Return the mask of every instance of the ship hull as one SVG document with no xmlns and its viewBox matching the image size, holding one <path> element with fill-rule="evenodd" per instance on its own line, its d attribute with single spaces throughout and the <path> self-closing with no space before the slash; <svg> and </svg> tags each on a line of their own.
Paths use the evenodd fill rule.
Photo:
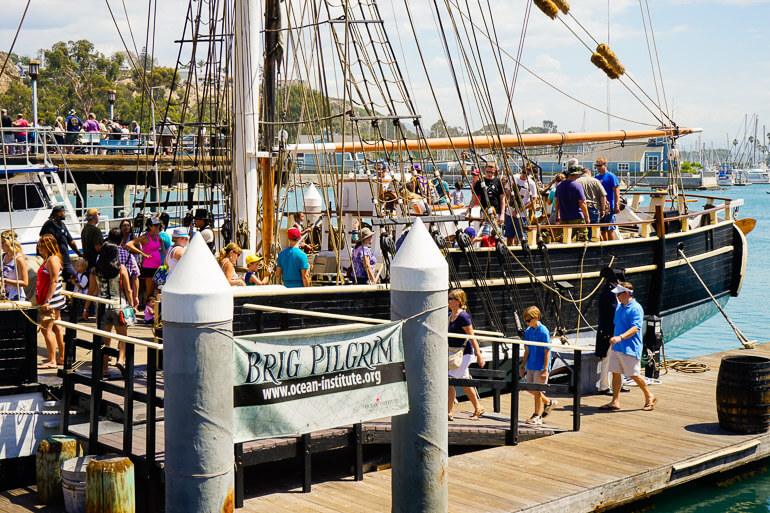
<svg viewBox="0 0 770 513">
<path fill-rule="evenodd" d="M 746 240 L 732 222 L 725 222 L 663 237 L 585 244 L 554 244 L 528 251 L 518 248 L 512 250 L 513 258 L 501 259 L 493 249 L 476 249 L 471 255 L 453 250 L 446 255 L 450 265 L 450 280 L 464 288 L 468 296 L 468 307 L 477 329 L 501 331 L 508 336 L 516 336 L 519 331 L 513 311 L 531 305 L 544 305 L 544 321 L 551 329 L 558 324 L 571 333 L 596 325 L 599 272 L 605 266 L 626 270 L 626 279 L 635 286 L 635 296 L 647 313 L 661 316 L 664 340 L 670 340 L 705 320 L 717 311 L 708 293 L 677 250 L 680 246 L 713 296 L 723 303 L 739 292 L 745 268 Z M 337 286 L 263 291 L 258 287 L 239 290 L 235 296 L 236 306 L 247 303 L 386 319 L 390 317 L 390 295 L 387 285 L 372 286 Z M 251 311 L 236 307 L 235 326 L 236 333 L 317 327 L 340 322 L 322 318 Z M 535 276 L 530 276 L 525 267 Z"/>
</svg>

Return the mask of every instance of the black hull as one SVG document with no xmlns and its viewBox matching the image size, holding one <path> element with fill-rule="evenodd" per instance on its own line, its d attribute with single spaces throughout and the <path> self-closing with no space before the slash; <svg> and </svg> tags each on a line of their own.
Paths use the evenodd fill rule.
<svg viewBox="0 0 770 513">
<path fill-rule="evenodd" d="M 477 329 L 496 330 L 500 328 L 508 336 L 517 336 L 512 299 L 524 307 L 535 304 L 545 304 L 544 322 L 552 329 L 557 320 L 569 333 L 597 323 L 597 292 L 587 297 L 599 284 L 599 271 L 606 266 L 626 269 L 626 277 L 635 286 L 635 295 L 647 314 L 658 314 L 663 320 L 664 339 L 669 340 L 707 319 L 716 311 L 707 293 L 690 268 L 676 252 L 680 245 L 714 296 L 722 302 L 739 291 L 745 265 L 745 239 L 730 221 L 687 232 L 671 234 L 664 238 L 630 239 L 611 243 L 571 244 L 550 244 L 546 251 L 534 247 L 529 253 L 519 247 L 513 251 L 514 256 L 537 277 L 557 290 L 557 295 L 533 280 L 516 260 L 501 260 L 493 249 L 476 249 L 472 257 L 456 251 L 449 252 L 450 280 L 461 285 L 468 294 L 470 311 Z M 237 292 L 235 299 L 236 307 L 248 303 L 387 319 L 390 311 L 389 289 L 385 286 L 337 286 L 263 293 L 256 287 Z M 256 330 L 300 329 L 335 324 L 339 321 L 313 317 L 263 313 L 235 308 L 234 327 L 236 334 L 252 333 Z M 564 298 L 584 299 L 579 307 Z M 550 280 L 546 279 L 546 261 L 550 261 Z M 495 315 L 502 326 L 496 325 Z M 572 286 L 564 289 L 565 282 Z"/>
</svg>

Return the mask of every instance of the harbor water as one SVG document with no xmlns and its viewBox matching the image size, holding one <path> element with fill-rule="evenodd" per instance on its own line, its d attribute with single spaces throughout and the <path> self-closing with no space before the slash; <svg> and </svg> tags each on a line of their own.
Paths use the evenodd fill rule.
<svg viewBox="0 0 770 513">
<path fill-rule="evenodd" d="M 757 219 L 757 226 L 747 237 L 749 252 L 747 270 L 740 296 L 729 300 L 726 311 L 738 328 L 750 339 L 762 344 L 770 341 L 765 326 L 768 304 L 764 301 L 770 297 L 770 274 L 766 257 L 770 252 L 770 206 L 770 185 L 755 184 L 747 187 L 736 187 L 714 192 L 714 196 L 744 199 L 745 205 L 740 208 L 739 217 Z M 643 511 L 687 513 L 757 513 L 770 511 L 770 474 L 765 460 L 764 465 L 753 468 L 746 474 L 717 482 L 707 480 L 685 485 L 659 495 L 631 510 L 639 512 Z M 740 343 L 723 317 L 718 314 L 699 326 L 666 344 L 665 349 L 667 358 L 692 358 L 696 360 L 698 356 L 740 348 Z"/>
</svg>

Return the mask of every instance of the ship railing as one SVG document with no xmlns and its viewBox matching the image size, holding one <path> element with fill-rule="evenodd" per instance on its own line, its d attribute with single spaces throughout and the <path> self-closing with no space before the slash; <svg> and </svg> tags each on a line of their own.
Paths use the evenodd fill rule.
<svg viewBox="0 0 770 513">
<path fill-rule="evenodd" d="M 602 229 L 613 227 L 620 231 L 633 232 L 644 238 L 678 232 L 687 232 L 693 229 L 690 221 L 700 219 L 698 226 L 714 225 L 721 222 L 735 219 L 735 211 L 744 201 L 703 195 L 690 195 L 686 196 L 706 199 L 707 203 L 702 210 L 694 210 L 685 214 L 677 214 L 665 211 L 662 205 L 657 205 L 651 218 L 624 222 L 608 223 L 597 223 L 578 225 L 559 224 L 555 225 L 546 224 L 532 225 L 526 227 L 528 245 L 532 246 L 536 245 L 543 232 L 562 234 L 562 242 L 566 243 L 573 240 L 573 235 L 579 230 L 589 230 L 591 242 L 600 240 L 600 233 Z M 715 205 L 708 201 L 723 201 L 723 204 Z"/>
<path fill-rule="evenodd" d="M 155 341 L 149 341 L 102 330 L 106 306 L 117 306 L 117 301 L 64 290 L 64 294 L 71 297 L 69 321 L 58 320 L 54 323 L 65 330 L 64 368 L 58 373 L 63 378 L 61 421 L 62 434 L 74 436 L 85 441 L 91 454 L 115 452 L 115 448 L 99 439 L 102 422 L 100 417 L 106 406 L 103 400 L 104 393 L 111 393 L 123 397 L 122 453 L 130 457 L 134 450 L 134 402 L 146 404 L 145 468 L 142 477 L 148 480 L 147 511 L 151 510 L 150 505 L 157 503 L 152 484 L 161 481 L 156 464 L 157 416 L 156 408 L 164 408 L 164 399 L 157 396 L 157 373 L 163 345 Z M 125 370 L 119 382 L 107 381 L 103 378 L 104 364 L 107 357 L 119 357 L 118 347 L 109 347 L 104 344 L 104 338 L 125 343 Z M 74 404 L 75 385 L 83 385 L 89 389 L 89 417 L 87 427 L 73 424 L 69 414 Z M 135 345 L 147 349 L 146 390 L 138 390 L 135 376 Z M 96 328 L 77 323 L 86 299 L 96 304 Z M 80 372 L 79 368 L 84 362 L 78 362 L 76 358 L 77 347 L 90 352 L 90 372 Z M 91 335 L 91 340 L 83 339 L 82 334 Z"/>
<path fill-rule="evenodd" d="M 228 138 L 224 136 L 213 137 L 191 133 L 184 133 L 173 137 L 169 142 L 165 137 L 152 132 L 122 134 L 81 131 L 77 133 L 77 140 L 68 144 L 65 137 L 72 132 L 57 132 L 50 126 L 0 128 L 0 152 L 9 155 L 34 155 L 48 152 L 48 145 L 56 148 L 49 150 L 53 153 L 58 153 L 58 147 L 66 154 L 93 155 L 153 155 L 157 151 L 170 155 L 174 154 L 186 157 L 213 157 L 227 154 L 229 150 Z M 21 136 L 15 135 L 21 133 L 25 134 Z"/>
</svg>

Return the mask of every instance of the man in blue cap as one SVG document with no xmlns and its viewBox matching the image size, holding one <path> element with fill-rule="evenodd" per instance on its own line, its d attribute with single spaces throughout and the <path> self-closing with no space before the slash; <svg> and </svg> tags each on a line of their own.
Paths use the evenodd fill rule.
<svg viewBox="0 0 770 513">
<path fill-rule="evenodd" d="M 652 411 L 659 400 L 650 391 L 641 375 L 641 366 L 642 344 L 641 331 L 644 314 L 642 306 L 633 298 L 633 285 L 628 282 L 621 281 L 611 290 L 617 297 L 619 303 L 615 312 L 614 323 L 614 335 L 610 340 L 611 347 L 608 367 L 612 375 L 612 387 L 613 397 L 610 403 L 600 406 L 601 410 L 620 410 L 619 399 L 623 376 L 629 376 L 638 386 L 645 396 L 645 403 L 642 410 L 647 411 Z"/>
</svg>

